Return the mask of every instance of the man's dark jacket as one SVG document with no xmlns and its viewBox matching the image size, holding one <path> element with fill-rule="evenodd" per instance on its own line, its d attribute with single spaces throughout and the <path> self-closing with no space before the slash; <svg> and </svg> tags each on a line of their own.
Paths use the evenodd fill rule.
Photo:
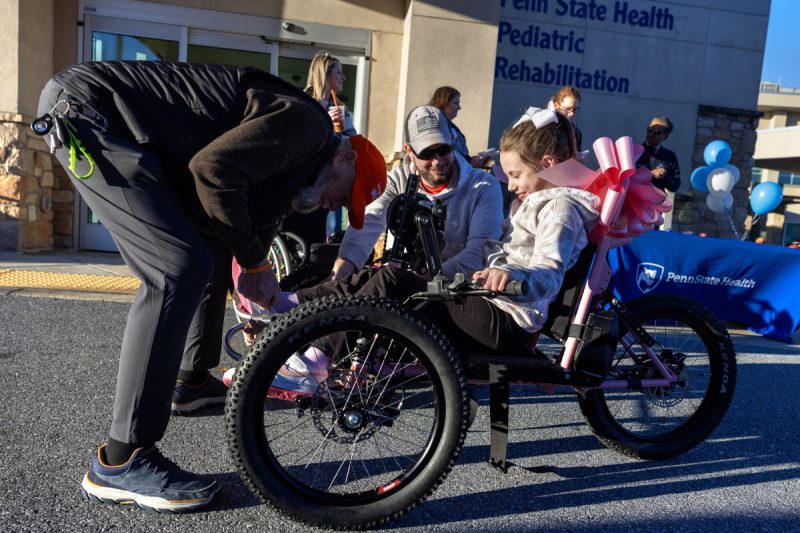
<svg viewBox="0 0 800 533">
<path fill-rule="evenodd" d="M 644 151 L 637 161 L 637 166 L 647 166 L 651 171 L 659 166 L 663 166 L 666 171 L 663 178 L 652 180 L 653 185 L 662 190 L 667 190 L 675 193 L 679 188 L 681 184 L 681 178 L 679 166 L 676 154 L 660 145 L 654 148 L 643 142 Z"/>
<path fill-rule="evenodd" d="M 158 155 L 163 169 L 162 178 L 173 187 L 185 211 L 202 229 L 209 225 L 242 265 L 251 266 L 265 259 L 266 248 L 300 187 L 312 184 L 339 144 L 327 112 L 313 99 L 287 82 L 257 69 L 183 63 L 115 61 L 78 64 L 53 77 L 77 101 L 86 103 L 100 114 L 96 128 L 101 135 L 118 136 L 141 145 Z"/>
</svg>

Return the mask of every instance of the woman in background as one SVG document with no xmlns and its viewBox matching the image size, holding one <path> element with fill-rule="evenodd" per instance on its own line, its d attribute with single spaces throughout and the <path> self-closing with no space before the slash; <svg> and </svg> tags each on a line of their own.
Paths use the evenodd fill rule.
<svg viewBox="0 0 800 533">
<path fill-rule="evenodd" d="M 346 78 L 342 70 L 342 66 L 340 61 L 327 53 L 317 53 L 312 60 L 309 69 L 305 92 L 317 101 L 327 110 L 334 124 L 334 131 L 350 137 L 357 134 L 353 124 L 352 116 L 334 95 L 342 90 Z M 343 229 L 343 209 L 338 210 L 328 213 L 326 223 L 326 237 Z"/>
<path fill-rule="evenodd" d="M 312 60 L 309 68 L 307 85 L 304 91 L 318 101 L 323 108 L 327 109 L 334 123 L 337 132 L 349 136 L 357 134 L 353 124 L 352 115 L 345 109 L 343 117 L 341 111 L 343 105 L 338 100 L 334 100 L 334 94 L 342 90 L 346 78 L 342 70 L 342 66 L 340 61 L 327 53 L 317 53 Z"/>
<path fill-rule="evenodd" d="M 430 100 L 428 105 L 434 106 L 440 109 L 448 120 L 450 130 L 453 136 L 453 146 L 454 150 L 467 160 L 474 168 L 480 168 L 484 166 L 488 160 L 490 156 L 470 156 L 465 137 L 458 127 L 453 122 L 461 108 L 460 101 L 460 94 L 458 90 L 449 86 L 442 86 L 435 90 Z"/>
<path fill-rule="evenodd" d="M 554 94 L 548 103 L 548 108 L 562 114 L 573 124 L 576 140 L 576 146 L 579 153 L 582 149 L 582 133 L 574 123 L 574 119 L 580 110 L 581 96 L 580 92 L 575 86 L 563 86 Z"/>
</svg>

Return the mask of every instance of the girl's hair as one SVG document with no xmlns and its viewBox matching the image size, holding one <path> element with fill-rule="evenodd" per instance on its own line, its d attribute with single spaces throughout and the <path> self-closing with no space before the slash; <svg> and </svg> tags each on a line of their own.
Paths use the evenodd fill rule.
<svg viewBox="0 0 800 533">
<path fill-rule="evenodd" d="M 305 92 L 321 103 L 329 98 L 330 94 L 325 94 L 325 90 L 327 77 L 330 71 L 340 61 L 327 53 L 317 53 L 312 60 L 309 68 L 307 84 Z"/>
<path fill-rule="evenodd" d="M 443 110 L 453 98 L 460 95 L 458 90 L 450 86 L 442 86 L 435 90 L 430 100 L 428 105 L 436 107 Z"/>
<path fill-rule="evenodd" d="M 551 123 L 537 129 L 532 121 L 528 120 L 505 131 L 500 139 L 500 152 L 506 151 L 518 153 L 523 162 L 527 163 L 537 170 L 541 168 L 541 160 L 548 155 L 554 157 L 559 163 L 575 157 L 577 144 L 573 124 L 563 115 L 557 112 L 558 124 Z"/>
</svg>

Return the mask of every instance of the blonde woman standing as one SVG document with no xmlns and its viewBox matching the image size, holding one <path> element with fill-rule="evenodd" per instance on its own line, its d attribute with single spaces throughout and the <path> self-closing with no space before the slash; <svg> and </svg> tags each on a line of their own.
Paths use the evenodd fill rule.
<svg viewBox="0 0 800 533">
<path fill-rule="evenodd" d="M 334 131 L 346 136 L 350 136 L 358 134 L 353 125 L 352 116 L 335 96 L 336 93 L 342 91 L 346 78 L 343 72 L 341 62 L 329 54 L 320 52 L 315 55 L 310 64 L 305 92 L 317 101 L 323 108 L 327 110 L 334 124 Z M 342 208 L 328 214 L 326 221 L 326 237 L 332 234 L 344 229 L 344 220 Z"/>
<path fill-rule="evenodd" d="M 357 134 L 353 124 L 352 116 L 336 98 L 335 94 L 342 91 L 346 78 L 343 72 L 341 62 L 327 53 L 317 53 L 312 60 L 309 68 L 307 85 L 304 91 L 320 103 L 323 108 L 327 109 L 333 121 L 337 131 L 348 136 Z"/>
</svg>

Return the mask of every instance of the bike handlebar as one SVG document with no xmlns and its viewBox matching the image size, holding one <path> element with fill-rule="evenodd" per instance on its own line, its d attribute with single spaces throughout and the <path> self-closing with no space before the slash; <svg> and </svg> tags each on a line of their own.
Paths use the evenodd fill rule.
<svg viewBox="0 0 800 533">
<path fill-rule="evenodd" d="M 472 295 L 491 296 L 495 295 L 516 296 L 523 296 L 527 294 L 529 288 L 527 280 L 510 280 L 502 291 L 495 291 L 477 286 L 474 282 L 469 284 L 469 288 L 465 293 Z"/>
<path fill-rule="evenodd" d="M 527 280 L 510 280 L 503 291 L 500 291 L 502 294 L 512 296 L 520 296 L 528 294 L 528 284 Z"/>
<path fill-rule="evenodd" d="M 444 300 L 450 300 L 454 298 L 465 297 L 487 297 L 491 298 L 500 295 L 510 296 L 511 297 L 528 295 L 529 285 L 526 280 L 510 280 L 502 291 L 496 291 L 480 287 L 474 282 L 467 282 L 462 275 L 457 275 L 456 280 L 450 284 L 439 282 L 429 282 L 427 291 L 415 293 L 408 298 L 408 301 L 419 300 L 419 301 Z"/>
</svg>

